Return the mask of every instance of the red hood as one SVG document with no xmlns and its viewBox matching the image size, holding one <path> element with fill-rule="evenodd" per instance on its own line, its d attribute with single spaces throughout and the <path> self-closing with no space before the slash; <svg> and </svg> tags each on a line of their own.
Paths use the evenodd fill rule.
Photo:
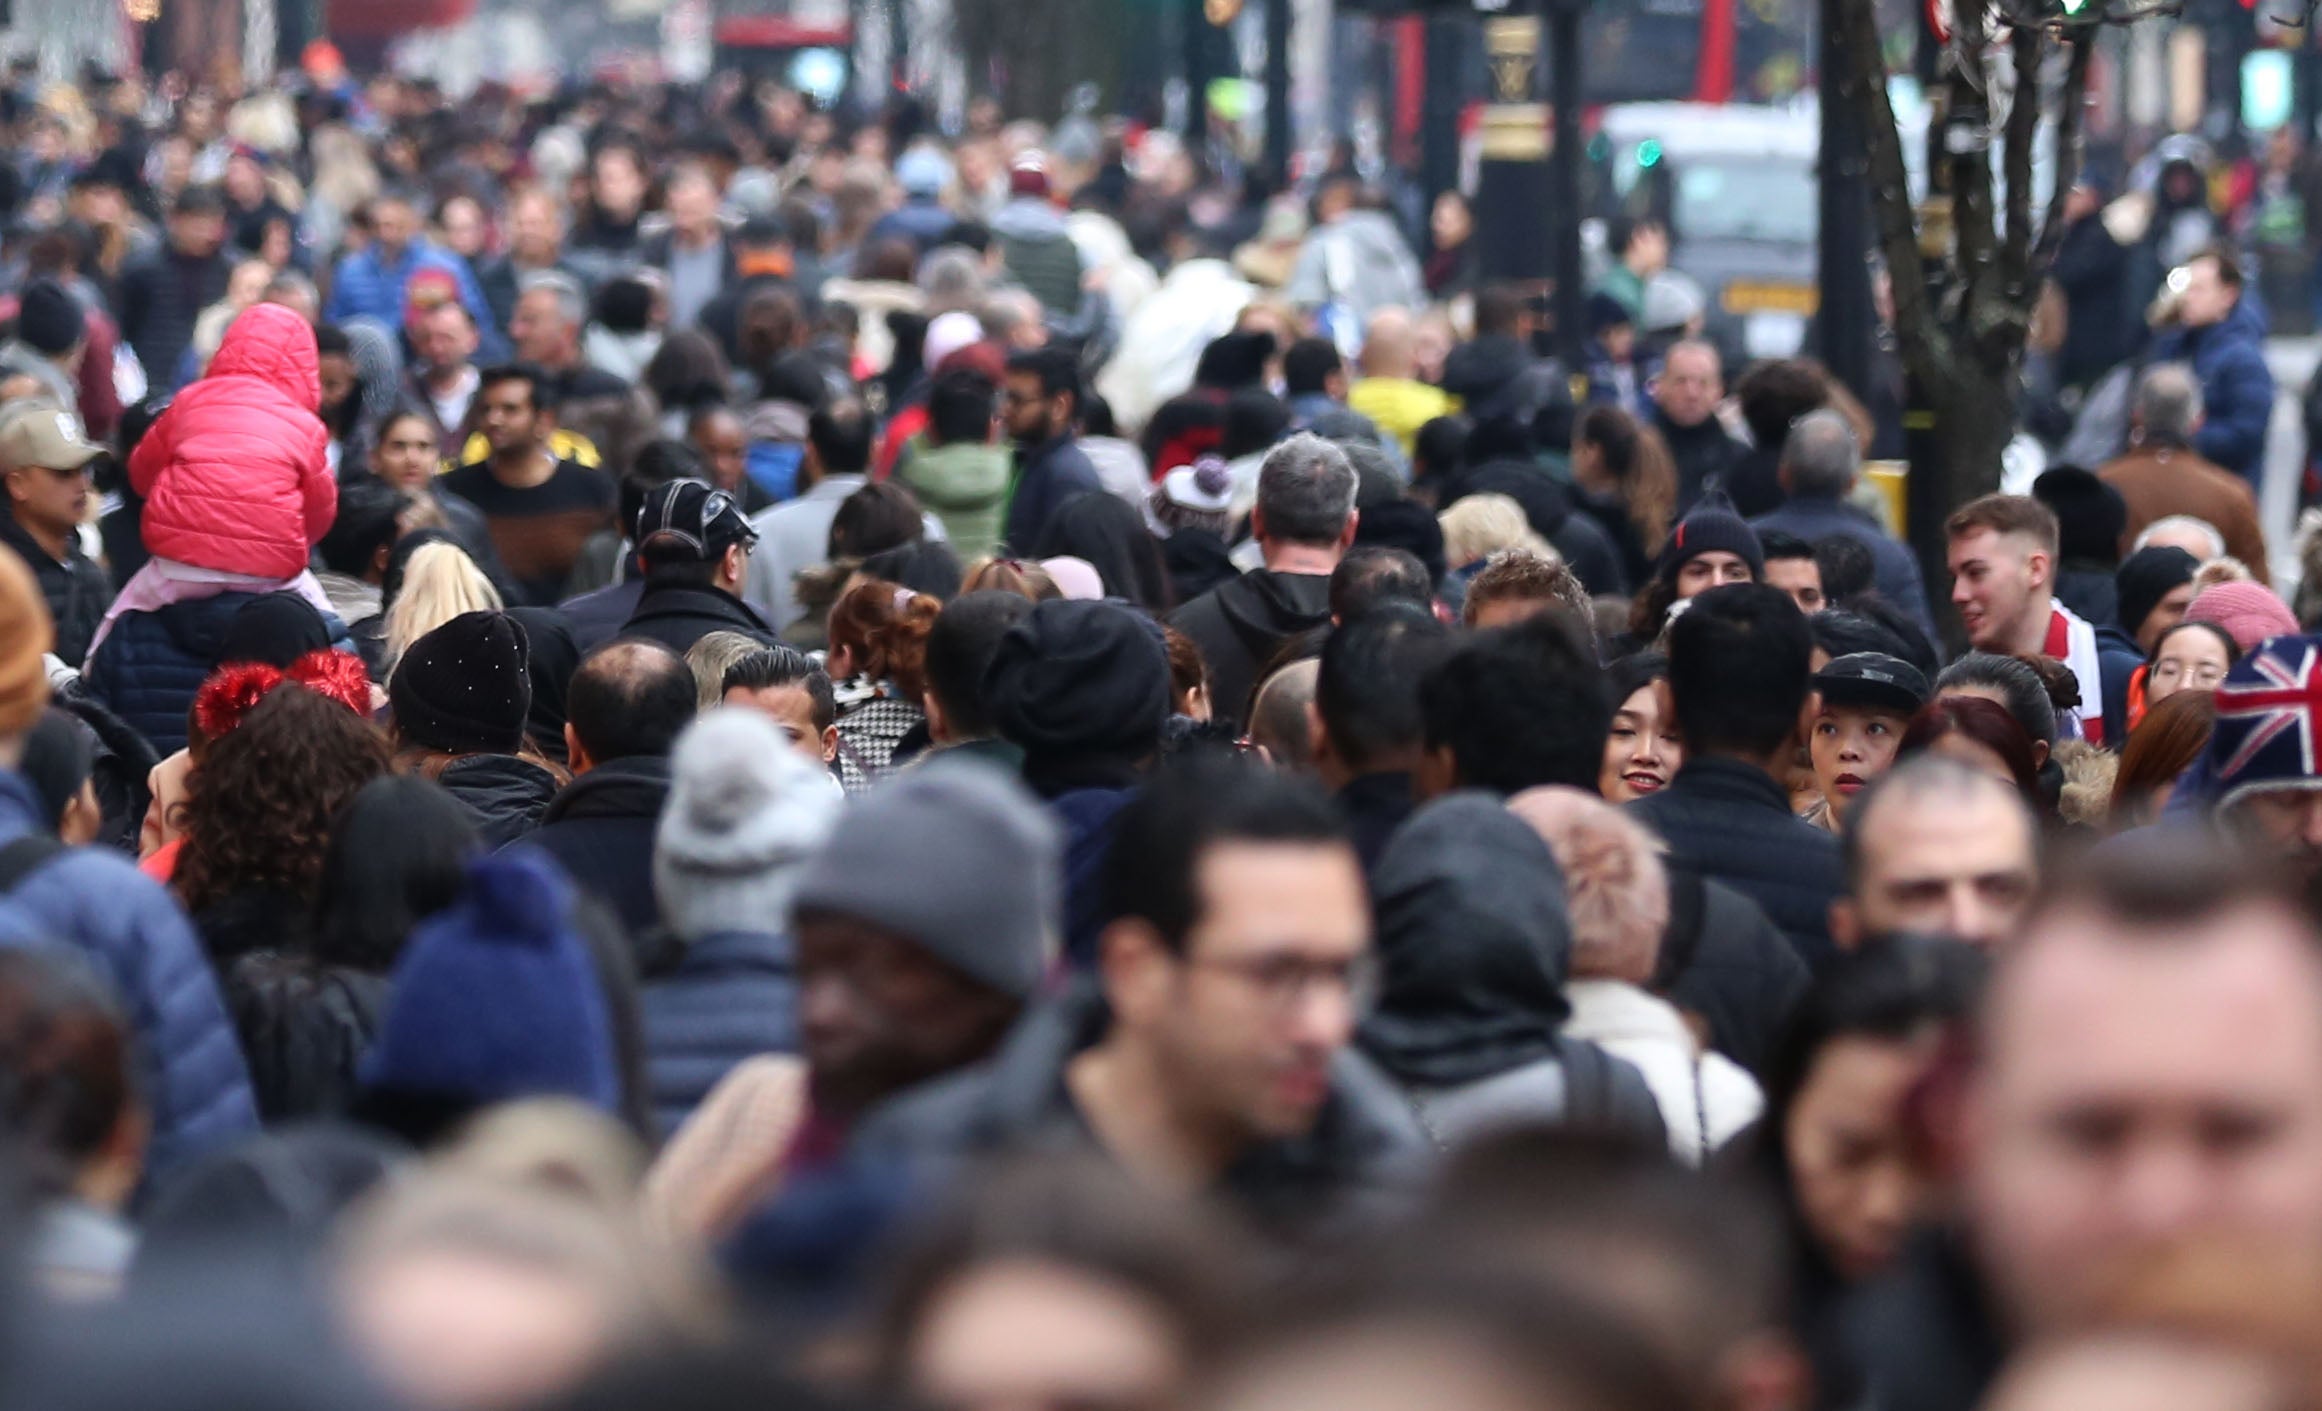
<svg viewBox="0 0 2322 1411">
<path fill-rule="evenodd" d="M 276 304 L 257 304 L 242 312 L 229 327 L 205 377 L 248 376 L 267 382 L 309 412 L 320 412 L 319 353 L 313 329 L 293 311 Z"/>
</svg>

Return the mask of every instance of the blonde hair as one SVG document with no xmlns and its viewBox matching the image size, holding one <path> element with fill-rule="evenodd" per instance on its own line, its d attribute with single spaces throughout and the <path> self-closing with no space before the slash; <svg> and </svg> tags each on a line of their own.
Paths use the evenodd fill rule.
<svg viewBox="0 0 2322 1411">
<path fill-rule="evenodd" d="M 498 592 L 470 557 L 454 543 L 437 542 L 424 545 L 414 552 L 406 566 L 399 594 L 386 614 L 382 680 L 389 679 L 402 654 L 419 638 L 461 614 L 476 611 L 497 611 L 504 606 Z"/>
<path fill-rule="evenodd" d="M 1661 936 L 1668 923 L 1669 899 L 1666 872 L 1653 835 L 1642 825 L 1600 798 L 1569 787 L 1542 787 L 1525 791 L 1509 801 L 1509 810 L 1538 833 L 1548 845 L 1564 875 L 1567 909 L 1574 937 L 1570 978 L 1617 980 L 1640 986 L 1650 982 L 1658 963 Z"/>
<path fill-rule="evenodd" d="M 699 638 L 685 654 L 685 659 L 696 679 L 698 709 L 707 711 L 722 703 L 724 676 L 734 664 L 764 648 L 764 644 L 755 638 L 734 631 L 714 631 Z"/>
<path fill-rule="evenodd" d="M 1560 558 L 1552 546 L 1533 531 L 1522 507 L 1510 496 L 1488 493 L 1465 496 L 1438 515 L 1445 542 L 1446 561 L 1452 568 L 1460 568 L 1510 548 L 1525 547 L 1552 559 Z"/>
</svg>

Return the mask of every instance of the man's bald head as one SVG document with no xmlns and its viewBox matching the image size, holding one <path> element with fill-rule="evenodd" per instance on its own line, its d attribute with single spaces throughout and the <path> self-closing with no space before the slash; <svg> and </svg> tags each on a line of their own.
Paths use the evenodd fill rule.
<svg viewBox="0 0 2322 1411">
<path fill-rule="evenodd" d="M 585 657 L 573 678 L 567 696 L 567 742 L 578 772 L 624 758 L 664 758 L 697 710 L 698 692 L 694 676 L 683 657 L 658 642 L 632 639 L 612 642 Z"/>
<path fill-rule="evenodd" d="M 1312 742 L 1308 712 L 1315 701 L 1321 661 L 1312 658 L 1288 664 L 1266 679 L 1257 692 L 1251 715 L 1250 736 L 1252 743 L 1265 750 L 1272 763 L 1280 769 L 1304 771 L 1312 768 Z"/>
<path fill-rule="evenodd" d="M 1386 307 L 1375 312 L 1366 326 L 1364 344 L 1359 360 L 1365 376 L 1407 378 L 1412 376 L 1416 365 L 1415 326 L 1408 312 L 1398 307 Z"/>
</svg>

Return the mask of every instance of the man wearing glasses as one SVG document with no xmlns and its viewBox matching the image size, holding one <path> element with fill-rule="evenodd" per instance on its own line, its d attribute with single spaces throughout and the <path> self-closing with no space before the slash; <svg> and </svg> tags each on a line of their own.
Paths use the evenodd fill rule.
<svg viewBox="0 0 2322 1411">
<path fill-rule="evenodd" d="M 69 665 L 78 668 L 113 595 L 105 570 L 82 550 L 77 529 L 90 516 L 93 466 L 108 453 L 85 435 L 78 417 L 54 402 L 37 400 L 18 403 L 0 415 L 0 475 L 6 485 L 9 513 L 0 523 L 0 538 L 32 568 L 55 623 L 55 653 Z"/>
<path fill-rule="evenodd" d="M 620 636 L 655 640 L 684 655 L 702 637 L 717 631 L 737 632 L 770 647 L 779 643 L 764 619 L 739 597 L 758 534 L 733 497 L 699 480 L 676 480 L 656 488 L 646 499 L 634 531 L 645 573 L 645 588 Z"/>
<path fill-rule="evenodd" d="M 1266 1234 L 1300 1244 L 1335 1230 L 1416 1172 L 1427 1145 L 1408 1106 L 1349 1045 L 1374 988 L 1370 916 L 1360 861 L 1328 799 L 1308 783 L 1226 759 L 1166 770 L 1120 815 L 1107 873 L 1113 918 L 1102 934 L 1095 974 L 1022 1022 L 990 1064 L 904 1096 L 864 1127 L 858 1148 L 865 1157 L 953 1157 L 998 1150 L 1095 1148 L 1147 1186 L 1183 1194 L 1217 1192 Z"/>
</svg>

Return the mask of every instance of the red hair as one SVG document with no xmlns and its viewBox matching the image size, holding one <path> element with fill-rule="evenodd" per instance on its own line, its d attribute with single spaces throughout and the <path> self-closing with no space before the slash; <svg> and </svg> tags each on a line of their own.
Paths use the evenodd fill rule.
<svg viewBox="0 0 2322 1411">
<path fill-rule="evenodd" d="M 1960 735 L 1992 751 L 2004 762 L 2024 798 L 2037 811 L 2045 815 L 2032 738 L 2006 708 L 1981 697 L 1953 696 L 1933 700 L 1913 717 L 1898 748 L 1898 760 L 1923 753 L 1948 736 Z"/>
<path fill-rule="evenodd" d="M 248 663 L 225 667 L 213 674 L 196 695 L 189 714 L 193 738 L 212 742 L 232 732 L 258 703 L 284 682 L 296 683 L 342 705 L 368 721 L 371 715 L 370 684 L 367 671 L 358 657 L 326 648 L 301 656 L 286 671 L 266 664 Z"/>
</svg>

